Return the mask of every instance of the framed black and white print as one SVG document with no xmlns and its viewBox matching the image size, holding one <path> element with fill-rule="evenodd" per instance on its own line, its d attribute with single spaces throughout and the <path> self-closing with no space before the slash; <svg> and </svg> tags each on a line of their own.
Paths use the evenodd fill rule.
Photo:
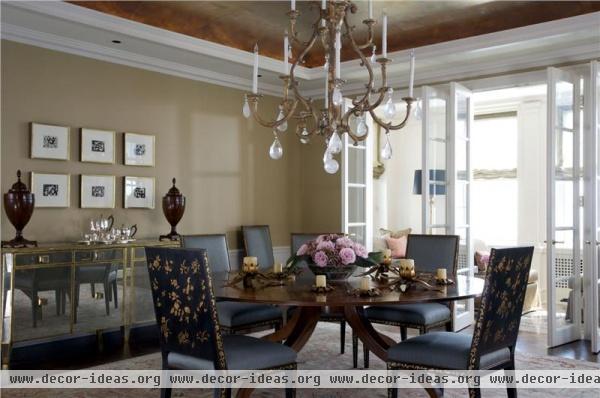
<svg viewBox="0 0 600 398">
<path fill-rule="evenodd" d="M 115 177 L 106 175 L 81 175 L 81 208 L 115 208 Z"/>
<path fill-rule="evenodd" d="M 107 163 L 111 164 L 115 162 L 115 132 L 111 131 L 82 128 L 81 131 L 81 162 Z"/>
<path fill-rule="evenodd" d="M 154 209 L 155 205 L 155 179 L 152 177 L 128 177 L 130 176 L 124 178 L 124 208 L 139 208 Z"/>
<path fill-rule="evenodd" d="M 124 165 L 147 166 L 155 166 L 155 135 L 129 133 L 124 133 Z"/>
<path fill-rule="evenodd" d="M 70 175 L 66 174 L 53 174 L 39 173 L 31 172 L 31 182 L 32 192 L 35 196 L 35 207 L 59 208 L 70 206 Z"/>
<path fill-rule="evenodd" d="M 43 159 L 68 160 L 70 151 L 69 127 L 35 123 L 31 123 L 31 158 Z"/>
</svg>

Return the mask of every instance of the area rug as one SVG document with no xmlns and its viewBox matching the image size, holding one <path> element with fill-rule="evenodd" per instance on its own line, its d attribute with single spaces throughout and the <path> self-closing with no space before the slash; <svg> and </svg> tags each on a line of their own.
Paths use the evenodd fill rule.
<svg viewBox="0 0 600 398">
<path fill-rule="evenodd" d="M 309 341 L 298 356 L 298 369 L 352 369 L 352 357 L 349 345 L 350 332 L 347 336 L 347 351 L 343 355 L 339 353 L 339 326 L 335 324 L 320 323 Z M 63 390 L 41 389 L 6 390 L 2 390 L 2 398 L 150 398 L 159 397 L 160 392 L 156 389 L 67 389 Z M 522 352 L 516 352 L 517 369 L 549 370 L 570 369 L 585 369 L 600 370 L 600 364 L 548 356 L 537 356 Z M 387 397 L 386 389 L 347 389 L 343 390 L 319 389 L 298 389 L 297 396 L 303 398 L 315 397 L 330 398 L 362 398 Z M 600 396 L 598 390 L 554 389 L 519 389 L 519 398 L 565 397 L 583 398 Z M 155 353 L 106 364 L 93 369 L 160 369 L 160 353 Z M 186 398 L 212 398 L 212 393 L 206 390 L 190 389 L 188 390 L 173 390 L 173 397 Z M 284 390 L 257 390 L 251 395 L 255 397 L 284 397 Z M 506 391 L 501 389 L 491 389 L 482 391 L 483 398 L 506 398 Z M 429 396 L 422 390 L 409 390 L 405 389 L 400 392 L 399 397 L 416 398 Z M 445 397 L 455 398 L 467 397 L 467 390 L 449 389 L 445 391 Z M 371 355 L 370 369 L 385 369 L 385 364 L 375 356 Z M 362 354 L 359 354 L 359 364 L 362 363 Z M 390 333 L 390 337 L 398 337 Z"/>
</svg>

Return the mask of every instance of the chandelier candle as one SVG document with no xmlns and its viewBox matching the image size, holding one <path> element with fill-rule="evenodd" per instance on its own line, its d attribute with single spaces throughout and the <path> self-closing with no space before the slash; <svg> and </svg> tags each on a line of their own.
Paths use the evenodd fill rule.
<svg viewBox="0 0 600 398">
<path fill-rule="evenodd" d="M 253 83 L 252 90 L 253 94 L 257 94 L 258 93 L 258 89 L 257 85 L 258 81 L 258 46 L 259 45 L 255 44 L 254 49 L 253 71 Z"/>
<path fill-rule="evenodd" d="M 414 74 L 415 64 L 415 57 L 414 50 L 411 50 L 410 55 L 410 65 L 409 86 L 409 97 L 413 97 Z"/>
<path fill-rule="evenodd" d="M 258 66 L 258 47 L 255 47 L 253 90 L 245 95 L 244 115 L 251 115 L 261 125 L 274 131 L 274 144 L 278 156 L 270 155 L 274 159 L 280 159 L 283 151 L 277 134 L 286 129 L 289 120 L 295 121 L 296 129 L 295 133 L 304 145 L 316 137 L 321 138 L 325 148 L 324 169 L 331 174 L 339 171 L 339 162 L 333 158 L 339 156 L 339 151 L 329 151 L 337 147 L 343 135 L 347 133 L 347 139 L 357 144 L 368 138 L 369 130 L 364 122 L 368 115 L 386 133 L 404 128 L 410 116 L 412 104 L 415 100 L 411 95 L 402 99 L 406 107 L 406 113 L 399 123 L 392 124 L 396 117 L 396 103 L 389 104 L 393 89 L 387 82 L 387 65 L 393 61 L 387 57 L 387 14 L 383 14 L 382 57 L 374 57 L 376 47 L 374 30 L 378 22 L 372 18 L 372 0 L 368 2 L 368 18 L 362 21 L 366 31 L 357 33 L 360 41 L 355 37 L 355 23 L 351 17 L 358 12 L 358 5 L 350 0 L 321 0 L 321 7 L 306 8 L 310 14 L 303 17 L 312 19 L 309 32 L 297 32 L 297 21 L 302 14 L 296 8 L 295 0 L 291 2 L 291 9 L 287 14 L 289 21 L 287 32 L 287 44 L 284 36 L 284 56 L 282 82 L 283 98 L 278 106 L 276 119 L 263 119 L 258 113 L 258 105 L 262 97 L 257 90 Z M 315 99 L 303 96 L 300 83 L 296 78 L 296 68 L 301 66 L 309 55 L 320 50 L 315 47 L 320 47 L 325 56 L 325 107 L 317 107 Z M 342 45 L 364 69 L 365 83 L 361 92 L 351 101 L 344 103 L 342 91 L 346 82 L 341 79 L 341 53 Z M 380 71 L 381 87 L 375 87 L 375 67 Z M 374 112 L 384 104 L 389 111 L 381 117 Z M 291 47 L 295 48 L 294 57 L 289 61 Z"/>
<path fill-rule="evenodd" d="M 289 41 L 288 37 L 287 30 L 285 31 L 284 40 L 284 67 L 283 74 L 288 76 L 289 72 Z"/>
</svg>

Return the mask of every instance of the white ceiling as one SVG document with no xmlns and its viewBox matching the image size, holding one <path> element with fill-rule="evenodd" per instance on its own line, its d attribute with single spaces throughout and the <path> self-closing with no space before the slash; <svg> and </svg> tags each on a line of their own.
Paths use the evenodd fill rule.
<svg viewBox="0 0 600 398">
<path fill-rule="evenodd" d="M 62 2 L 19 2 L 1 1 L 1 38 L 98 59 L 245 90 L 250 90 L 252 54 L 218 44 L 168 31 Z M 415 49 L 417 64 L 415 80 L 417 85 L 487 76 L 546 67 L 552 65 L 585 61 L 600 57 L 600 12 L 500 32 L 422 47 Z M 260 56 L 260 72 L 259 89 L 263 94 L 281 95 L 279 76 L 283 62 Z M 324 74 L 323 69 L 298 67 L 296 73 L 302 93 L 315 98 L 321 97 Z M 366 73 L 356 60 L 342 63 L 342 78 L 348 80 L 343 92 L 347 95 L 359 93 L 364 86 Z M 388 81 L 396 89 L 406 87 L 408 78 L 407 66 L 408 52 L 402 51 L 388 55 L 395 61 L 388 69 Z M 114 44 L 111 40 L 120 40 L 122 44 Z"/>
</svg>

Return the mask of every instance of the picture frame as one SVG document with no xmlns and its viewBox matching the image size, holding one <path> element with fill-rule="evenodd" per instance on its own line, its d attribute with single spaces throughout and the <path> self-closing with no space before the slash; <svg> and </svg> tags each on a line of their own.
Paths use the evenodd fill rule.
<svg viewBox="0 0 600 398">
<path fill-rule="evenodd" d="M 39 173 L 31 172 L 31 191 L 35 196 L 35 208 L 66 208 L 70 207 L 70 174 L 61 174 Z"/>
<path fill-rule="evenodd" d="M 130 208 L 155 209 L 155 177 L 140 177 L 126 176 L 124 179 L 123 194 L 124 192 L 124 208 Z"/>
<path fill-rule="evenodd" d="M 70 128 L 66 126 L 62 126 L 30 122 L 30 157 L 33 159 L 68 160 L 70 157 Z"/>
<path fill-rule="evenodd" d="M 115 176 L 109 175 L 81 175 L 80 184 L 80 208 L 115 208 Z"/>
<path fill-rule="evenodd" d="M 155 167 L 155 136 L 150 134 L 126 133 L 124 135 L 124 165 Z"/>
<path fill-rule="evenodd" d="M 116 132 L 112 131 L 83 128 L 81 130 L 81 139 L 80 143 L 81 149 L 81 162 L 86 162 L 112 164 L 115 164 L 115 138 Z"/>
</svg>

